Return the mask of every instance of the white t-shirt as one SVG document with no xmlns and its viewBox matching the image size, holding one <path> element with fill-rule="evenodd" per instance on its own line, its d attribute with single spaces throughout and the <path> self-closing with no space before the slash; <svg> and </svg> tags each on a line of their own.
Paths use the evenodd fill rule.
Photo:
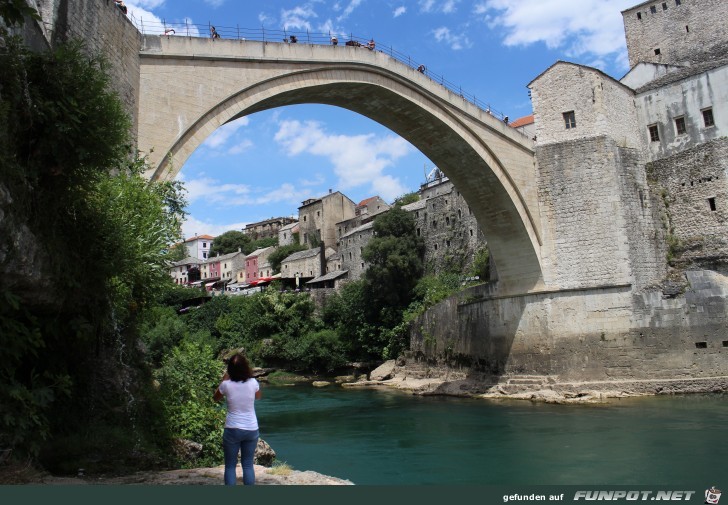
<svg viewBox="0 0 728 505">
<path fill-rule="evenodd" d="M 224 380 L 220 385 L 219 390 L 226 398 L 228 411 L 226 419 L 225 427 L 246 430 L 258 430 L 258 424 L 254 406 L 256 392 L 259 390 L 259 385 L 256 379 L 251 378 L 243 382 L 237 382 L 229 380 Z"/>
</svg>

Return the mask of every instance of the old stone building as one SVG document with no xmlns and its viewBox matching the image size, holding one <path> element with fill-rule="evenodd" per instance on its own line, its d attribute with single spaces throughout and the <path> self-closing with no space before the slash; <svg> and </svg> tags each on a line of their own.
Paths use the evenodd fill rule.
<svg viewBox="0 0 728 505">
<path fill-rule="evenodd" d="M 360 279 L 366 269 L 366 264 L 362 256 L 364 249 L 373 235 L 373 220 L 368 222 L 346 233 L 339 238 L 338 245 L 338 254 L 340 258 L 338 261 L 338 267 L 334 270 L 347 271 L 349 280 L 355 280 Z"/>
<path fill-rule="evenodd" d="M 725 48 L 725 44 L 728 40 L 728 3 L 723 0 L 666 0 L 644 2 L 622 12 L 628 51 L 630 67 L 634 67 L 643 62 L 682 65 L 705 60 L 704 54 L 717 46 Z M 721 54 L 726 54 L 724 49 Z"/>
<path fill-rule="evenodd" d="M 299 209 L 299 243 L 311 247 L 323 242 L 330 247 L 335 246 L 337 235 L 337 223 L 355 217 L 355 203 L 338 191 L 334 192 L 330 190 L 328 194 L 320 198 L 307 199 Z"/>
<path fill-rule="evenodd" d="M 324 249 L 325 258 L 321 258 L 321 248 L 318 247 L 294 253 L 286 258 L 281 263 L 281 279 L 290 281 L 294 279 L 297 287 L 303 287 L 303 284 L 325 273 L 326 258 L 332 255 L 336 252 L 331 246 Z"/>
<path fill-rule="evenodd" d="M 288 217 L 277 217 L 254 223 L 249 224 L 241 231 L 245 234 L 250 236 L 254 240 L 273 237 L 278 237 L 279 231 L 286 226 L 295 223 L 296 219 Z"/>
<path fill-rule="evenodd" d="M 282 227 L 278 232 L 278 245 L 281 246 L 290 245 L 297 242 L 297 235 L 299 234 L 299 230 L 298 221 L 294 221 Z"/>
<path fill-rule="evenodd" d="M 402 208 L 411 213 L 415 221 L 416 234 L 423 238 L 425 243 L 425 264 L 428 272 L 439 272 L 444 271 L 465 274 L 470 267 L 478 250 L 486 247 L 486 241 L 478 224 L 469 207 L 460 193 L 449 180 L 438 170 L 434 176 L 421 185 L 419 192 L 420 200 L 411 204 L 406 205 Z"/>
</svg>

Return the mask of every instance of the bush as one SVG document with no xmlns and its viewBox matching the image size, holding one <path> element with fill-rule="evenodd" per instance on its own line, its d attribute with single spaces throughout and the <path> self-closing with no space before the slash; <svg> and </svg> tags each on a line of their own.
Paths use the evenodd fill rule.
<svg viewBox="0 0 728 505">
<path fill-rule="evenodd" d="M 336 331 L 329 329 L 307 333 L 298 337 L 288 337 L 282 345 L 283 355 L 288 362 L 294 365 L 295 369 L 302 369 L 316 373 L 331 372 L 344 365 L 346 361 L 345 348 Z"/>
<path fill-rule="evenodd" d="M 211 346 L 193 342 L 183 342 L 163 360 L 162 366 L 155 374 L 160 384 L 160 394 L 164 408 L 167 425 L 171 436 L 195 441 L 203 445 L 202 459 L 198 464 L 210 465 L 219 464 L 222 459 L 222 447 L 221 442 L 226 412 L 223 406 L 214 402 L 212 396 L 221 379 L 224 369 L 222 361 L 215 359 Z"/>
</svg>

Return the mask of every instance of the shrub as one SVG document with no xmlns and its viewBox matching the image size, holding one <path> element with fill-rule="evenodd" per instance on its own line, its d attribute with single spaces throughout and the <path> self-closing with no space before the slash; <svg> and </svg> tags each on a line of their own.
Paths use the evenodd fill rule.
<svg viewBox="0 0 728 505">
<path fill-rule="evenodd" d="M 222 457 L 222 433 L 224 426 L 225 408 L 213 401 L 212 396 L 221 379 L 224 369 L 222 361 L 215 359 L 211 346 L 193 342 L 182 342 L 179 346 L 175 347 L 169 355 L 164 358 L 162 366 L 155 374 L 160 384 L 160 394 L 164 408 L 168 429 L 171 436 L 195 441 L 203 445 L 202 461 L 198 464 L 219 464 Z"/>
</svg>

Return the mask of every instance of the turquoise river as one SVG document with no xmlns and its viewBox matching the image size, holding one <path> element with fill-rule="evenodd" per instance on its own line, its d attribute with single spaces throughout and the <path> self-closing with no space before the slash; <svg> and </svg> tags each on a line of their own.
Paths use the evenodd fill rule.
<svg viewBox="0 0 728 505">
<path fill-rule="evenodd" d="M 728 484 L 728 396 L 721 394 L 628 398 L 597 405 L 554 405 L 511 400 L 487 400 L 414 396 L 400 391 L 347 389 L 336 386 L 321 388 L 301 385 L 286 387 L 264 385 L 263 398 L 256 404 L 262 436 L 276 451 L 279 459 L 300 470 L 311 470 L 366 485 L 474 484 L 489 485 L 591 484 L 596 485 L 666 485 L 684 482 L 704 482 L 706 486 Z"/>
</svg>

